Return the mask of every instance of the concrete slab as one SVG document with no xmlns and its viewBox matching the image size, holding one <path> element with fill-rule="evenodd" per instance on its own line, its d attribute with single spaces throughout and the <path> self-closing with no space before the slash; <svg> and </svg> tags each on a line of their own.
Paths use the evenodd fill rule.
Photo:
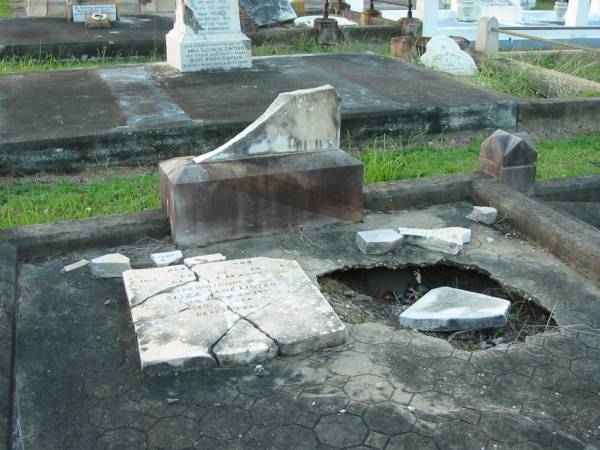
<svg viewBox="0 0 600 450">
<path fill-rule="evenodd" d="M 60 274 L 65 263 L 118 249 L 69 250 L 69 255 L 35 259 L 20 264 L 17 288 L 19 311 L 16 327 L 15 376 L 11 399 L 18 398 L 18 436 L 25 448 L 106 449 L 120 446 L 126 448 L 319 448 L 319 442 L 337 448 L 387 442 L 392 448 L 482 448 L 490 444 L 512 448 L 591 448 L 600 446 L 595 392 L 600 389 L 600 337 L 591 331 L 600 327 L 599 287 L 530 241 L 511 240 L 488 227 L 465 219 L 473 205 L 464 202 L 365 216 L 365 223 L 344 226 L 213 244 L 201 249 L 185 249 L 185 255 L 220 252 L 230 258 L 262 256 L 297 259 L 313 283 L 318 275 L 343 268 L 445 263 L 484 270 L 506 287 L 530 296 L 551 311 L 562 330 L 539 335 L 503 351 L 488 350 L 473 353 L 456 351 L 446 342 L 414 332 L 369 324 L 349 325 L 349 348 L 334 352 L 317 352 L 308 357 L 289 357 L 266 362 L 263 376 L 257 377 L 252 367 L 227 369 L 159 378 L 142 376 L 125 298 L 119 280 L 95 279 L 81 271 Z M 411 246 L 401 247 L 397 253 L 383 256 L 364 255 L 352 244 L 356 231 L 398 227 L 404 224 L 418 227 L 463 226 L 472 228 L 473 239 L 459 256 L 440 255 Z M 135 259 L 150 266 L 149 249 Z M 357 368 L 340 375 L 340 366 Z M 495 244 L 486 244 L 486 236 L 494 236 Z"/>
<path fill-rule="evenodd" d="M 370 55 L 323 55 L 255 58 L 252 69 L 227 72 L 193 73 L 182 74 L 165 64 L 133 65 L 104 68 L 0 75 L 0 124 L 0 172 L 33 172 L 41 170 L 71 170 L 85 164 L 155 162 L 170 156 L 199 155 L 215 149 L 233 137 L 260 115 L 279 93 L 331 84 L 342 98 L 342 136 L 350 135 L 353 140 L 370 139 L 375 135 L 406 136 L 417 133 L 504 127 L 509 128 L 516 126 L 516 103 L 508 97 L 468 86 L 445 75 L 395 59 Z"/>
</svg>

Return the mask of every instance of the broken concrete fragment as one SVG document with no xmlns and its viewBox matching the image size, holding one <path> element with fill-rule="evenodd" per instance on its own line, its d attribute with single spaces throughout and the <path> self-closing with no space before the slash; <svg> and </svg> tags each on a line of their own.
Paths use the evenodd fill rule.
<svg viewBox="0 0 600 450">
<path fill-rule="evenodd" d="M 490 225 L 496 222 L 498 212 L 496 208 L 492 207 L 488 207 L 474 206 L 472 212 L 465 217 L 473 221 L 482 223 Z"/>
<path fill-rule="evenodd" d="M 452 227 L 436 229 L 427 229 L 405 228 L 400 227 L 398 230 L 403 237 L 405 243 L 415 245 L 429 250 L 456 255 L 462 250 L 464 244 L 470 242 L 471 233 L 470 229 L 458 227 Z"/>
<path fill-rule="evenodd" d="M 213 352 L 220 366 L 232 367 L 263 362 L 274 358 L 277 354 L 278 347 L 275 342 L 247 321 L 243 319 L 237 321 L 213 348 Z"/>
<path fill-rule="evenodd" d="M 90 265 L 92 275 L 104 278 L 116 278 L 121 277 L 124 271 L 131 269 L 129 258 L 121 254 L 116 253 L 114 254 L 107 254 L 91 260 Z"/>
<path fill-rule="evenodd" d="M 226 257 L 220 253 L 215 253 L 217 254 L 200 255 L 192 257 L 186 258 L 184 260 L 184 265 L 191 268 L 197 265 L 212 262 L 217 262 L 226 260 Z"/>
<path fill-rule="evenodd" d="M 159 267 L 163 267 L 179 263 L 183 258 L 183 253 L 179 250 L 174 250 L 176 251 L 156 253 L 151 254 L 151 260 Z"/>
<path fill-rule="evenodd" d="M 355 242 L 360 251 L 365 254 L 375 254 L 373 255 L 384 254 L 393 251 L 402 243 L 403 237 L 398 230 L 391 229 L 382 229 L 378 230 L 374 230 L 357 232 Z"/>
<path fill-rule="evenodd" d="M 477 293 L 448 287 L 439 287 L 430 291 L 401 314 L 399 319 L 402 326 L 423 331 L 455 331 L 491 328 L 504 326 L 507 322 L 511 303 L 506 300 Z"/>
<path fill-rule="evenodd" d="M 80 268 L 87 266 L 89 264 L 89 260 L 83 259 L 77 262 L 64 266 L 62 270 L 63 273 L 67 273 Z"/>
</svg>

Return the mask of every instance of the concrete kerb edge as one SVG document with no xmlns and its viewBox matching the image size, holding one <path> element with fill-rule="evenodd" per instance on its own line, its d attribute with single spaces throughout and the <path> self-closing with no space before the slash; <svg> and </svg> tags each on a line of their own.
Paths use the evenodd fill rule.
<svg viewBox="0 0 600 450">
<path fill-rule="evenodd" d="M 543 203 L 521 193 L 500 182 L 490 179 L 479 179 L 472 182 L 471 199 L 474 203 L 490 205 L 498 209 L 500 213 L 508 217 L 517 230 L 523 233 L 570 266 L 595 283 L 600 285 L 600 235 L 594 227 L 586 223 L 554 209 Z"/>
<path fill-rule="evenodd" d="M 545 99 L 525 101 L 518 100 L 517 117 L 517 124 L 520 129 L 527 129 L 533 131 L 537 129 L 546 129 L 550 126 L 556 126 L 562 129 L 568 129 L 592 131 L 596 131 L 600 130 L 600 121 L 597 120 L 600 116 L 600 97 L 598 98 L 567 98 Z"/>
<path fill-rule="evenodd" d="M 589 175 L 574 177 L 560 178 L 537 183 L 535 187 L 535 197 L 545 201 L 559 201 L 582 202 L 598 201 L 600 197 L 600 174 Z"/>
<path fill-rule="evenodd" d="M 18 265 L 18 259 L 17 246 L 9 243 L 3 242 L 0 246 L 0 343 L 1 347 L 0 354 L 0 448 L 12 449 L 13 410 L 14 376 L 14 369 L 16 310 Z"/>
</svg>

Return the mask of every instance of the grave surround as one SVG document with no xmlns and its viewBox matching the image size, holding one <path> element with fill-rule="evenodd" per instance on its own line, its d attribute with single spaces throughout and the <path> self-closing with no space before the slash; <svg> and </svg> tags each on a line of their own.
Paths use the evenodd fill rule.
<svg viewBox="0 0 600 450">
<path fill-rule="evenodd" d="M 278 355 L 292 355 L 340 345 L 346 341 L 346 328 L 318 289 L 294 260 L 258 257 L 199 264 L 191 268 L 181 265 L 159 268 L 132 270 L 123 273 L 125 289 L 136 334 L 141 365 L 144 372 L 159 373 L 222 366 L 237 366 L 267 361 Z"/>
</svg>

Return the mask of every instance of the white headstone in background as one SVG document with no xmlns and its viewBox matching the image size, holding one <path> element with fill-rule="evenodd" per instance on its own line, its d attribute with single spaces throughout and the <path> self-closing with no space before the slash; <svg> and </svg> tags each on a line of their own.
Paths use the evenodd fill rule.
<svg viewBox="0 0 600 450">
<path fill-rule="evenodd" d="M 466 52 L 462 51 L 456 42 L 452 39 L 446 36 L 438 35 L 429 40 L 426 47 L 426 51 L 420 58 L 421 63 L 428 67 L 453 75 L 472 76 L 477 73 L 477 67 L 472 57 Z"/>
<path fill-rule="evenodd" d="M 251 68 L 251 40 L 241 32 L 238 2 L 234 0 L 176 0 L 176 14 L 174 28 L 166 36 L 167 62 L 182 72 L 199 71 L 217 69 Z"/>
<path fill-rule="evenodd" d="M 479 20 L 481 16 L 481 6 L 479 0 L 459 0 L 457 3 L 457 20 L 467 22 L 473 22 Z"/>
</svg>

